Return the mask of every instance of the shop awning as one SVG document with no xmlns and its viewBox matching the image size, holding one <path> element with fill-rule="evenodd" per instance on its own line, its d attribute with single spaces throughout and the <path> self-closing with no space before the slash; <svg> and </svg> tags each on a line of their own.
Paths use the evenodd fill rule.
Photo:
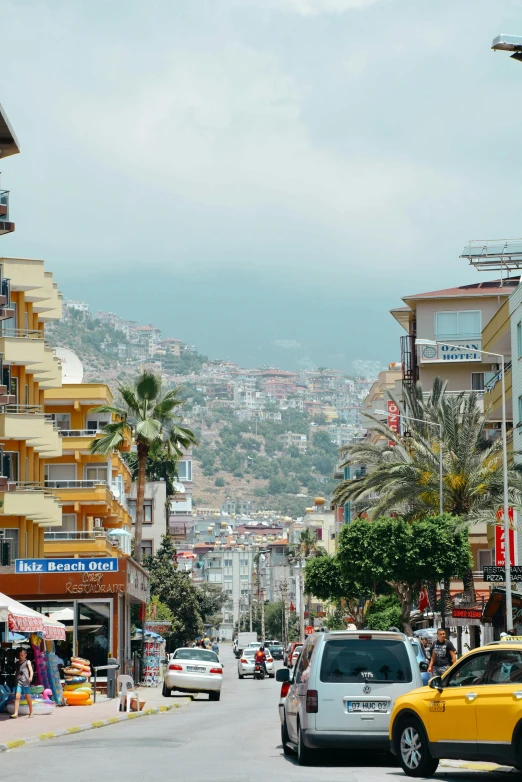
<svg viewBox="0 0 522 782">
<path fill-rule="evenodd" d="M 47 640 L 65 640 L 65 626 L 57 621 L 49 618 L 21 603 L 1 593 L 0 594 L 0 622 L 7 622 L 10 631 L 24 633 L 44 633 Z"/>
</svg>

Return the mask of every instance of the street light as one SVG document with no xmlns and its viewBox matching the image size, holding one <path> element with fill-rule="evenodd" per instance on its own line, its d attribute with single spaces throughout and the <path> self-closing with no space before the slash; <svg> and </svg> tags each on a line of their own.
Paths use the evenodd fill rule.
<svg viewBox="0 0 522 782">
<path fill-rule="evenodd" d="M 491 48 L 495 51 L 509 51 L 514 53 L 510 55 L 512 58 L 521 61 L 522 59 L 522 37 L 510 35 L 502 34 L 493 39 Z"/>
<path fill-rule="evenodd" d="M 443 512 L 443 469 L 442 446 L 442 424 L 412 417 L 401 413 L 401 418 L 402 418 L 423 423 L 429 426 L 435 426 L 439 428 L 439 511 L 442 516 Z M 373 413 L 378 414 L 387 415 L 386 411 L 376 410 Z"/>
<path fill-rule="evenodd" d="M 503 462 L 503 493 L 504 515 L 505 555 L 506 601 L 506 629 L 508 633 L 512 633 L 513 617 L 511 583 L 511 551 L 510 541 L 508 483 L 507 460 L 507 432 L 506 409 L 505 372 L 505 358 L 503 354 L 473 348 L 473 352 L 500 358 L 501 366 L 502 418 L 502 440 Z M 415 345 L 436 347 L 443 345 L 468 352 L 468 347 L 444 341 L 424 339 L 415 339 Z M 522 37 L 519 44 L 522 52 Z"/>
</svg>

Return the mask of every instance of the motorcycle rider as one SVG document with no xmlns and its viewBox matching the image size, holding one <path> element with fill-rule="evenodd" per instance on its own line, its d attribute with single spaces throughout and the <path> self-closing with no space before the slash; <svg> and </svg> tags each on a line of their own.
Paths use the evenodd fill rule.
<svg viewBox="0 0 522 782">
<path fill-rule="evenodd" d="M 254 658 L 255 664 L 259 664 L 263 667 L 265 675 L 267 675 L 266 660 L 266 655 L 265 651 L 264 646 L 260 646 L 259 650 L 255 654 Z"/>
</svg>

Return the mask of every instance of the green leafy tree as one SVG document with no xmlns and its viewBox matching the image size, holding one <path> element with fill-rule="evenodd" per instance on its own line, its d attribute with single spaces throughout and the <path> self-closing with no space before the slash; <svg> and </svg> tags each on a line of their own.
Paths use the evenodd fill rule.
<svg viewBox="0 0 522 782">
<path fill-rule="evenodd" d="M 395 594 L 389 595 L 379 595 L 372 604 L 366 615 L 366 626 L 373 630 L 387 630 L 391 627 L 396 627 L 401 631 L 403 628 L 401 609 L 401 605 Z"/>
<path fill-rule="evenodd" d="M 109 454 L 123 443 L 127 435 L 136 444 L 138 466 L 135 535 L 135 560 L 141 562 L 141 550 L 143 515 L 143 503 L 146 477 L 147 461 L 152 448 L 157 454 L 162 448 L 171 457 L 181 457 L 183 448 L 187 448 L 196 443 L 196 438 L 191 430 L 182 426 L 182 418 L 177 412 L 182 404 L 175 389 L 163 393 L 161 378 L 151 373 L 145 372 L 138 376 L 132 384 L 120 384 L 119 391 L 121 402 L 119 406 L 102 405 L 96 408 L 96 412 L 111 414 L 116 419 L 104 427 L 103 432 L 91 445 L 91 452 L 98 454 Z"/>
<path fill-rule="evenodd" d="M 227 601 L 227 594 L 218 584 L 203 583 L 197 589 L 197 595 L 199 603 L 199 612 L 203 621 L 207 623 L 217 615 Z"/>
<path fill-rule="evenodd" d="M 412 523 L 402 518 L 381 518 L 370 523 L 364 520 L 357 520 L 343 527 L 340 533 L 338 555 L 343 579 L 354 579 L 360 584 L 369 588 L 377 582 L 383 582 L 389 585 L 400 602 L 402 623 L 406 633 L 411 635 L 410 615 L 414 598 L 424 583 L 452 577 L 462 578 L 471 565 L 472 559 L 467 537 L 456 530 L 457 519 L 447 515 L 431 517 Z"/>
<path fill-rule="evenodd" d="M 198 589 L 192 582 L 190 574 L 179 571 L 175 561 L 176 551 L 169 536 L 164 536 L 160 547 L 154 557 L 148 558 L 145 564 L 149 571 L 151 595 L 167 607 L 171 614 L 173 623 L 169 642 L 170 650 L 185 644 L 203 632 L 203 623 L 201 613 L 202 602 L 206 599 L 201 597 Z"/>
</svg>

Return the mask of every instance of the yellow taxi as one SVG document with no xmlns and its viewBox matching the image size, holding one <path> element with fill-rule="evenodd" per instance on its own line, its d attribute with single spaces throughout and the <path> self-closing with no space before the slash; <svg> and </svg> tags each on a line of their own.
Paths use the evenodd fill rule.
<svg viewBox="0 0 522 782">
<path fill-rule="evenodd" d="M 390 718 L 390 739 L 392 752 L 397 755 L 404 772 L 410 777 L 428 777 L 434 774 L 441 758 L 493 762 L 522 768 L 522 636 L 504 638 L 500 641 L 473 650 L 461 658 L 442 675 L 432 678 L 426 687 L 419 688 L 397 698 Z"/>
</svg>

